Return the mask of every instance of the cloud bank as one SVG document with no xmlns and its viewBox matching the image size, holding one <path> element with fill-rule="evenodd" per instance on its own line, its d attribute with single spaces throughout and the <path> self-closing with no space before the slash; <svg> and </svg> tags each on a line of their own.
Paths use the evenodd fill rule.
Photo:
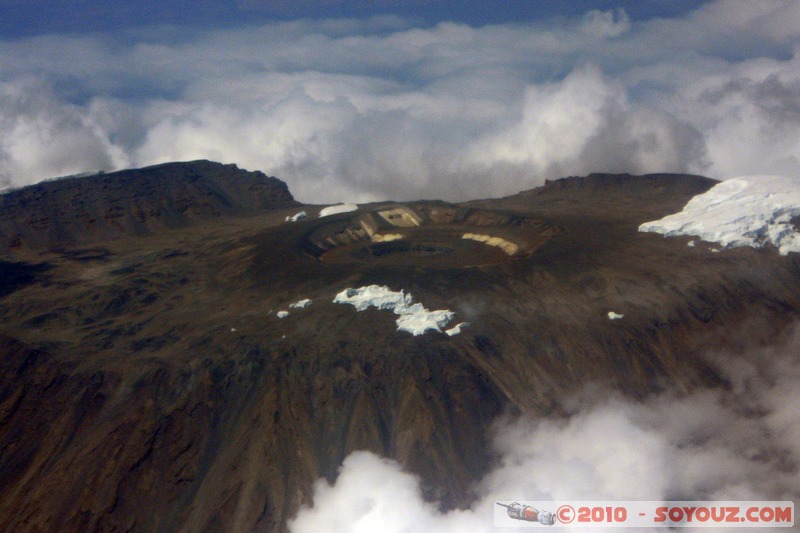
<svg viewBox="0 0 800 533">
<path fill-rule="evenodd" d="M 797 500 L 800 495 L 800 419 L 800 390 L 796 385 L 800 376 L 800 327 L 780 346 L 736 355 L 711 353 L 709 357 L 730 381 L 730 390 L 700 390 L 688 395 L 665 394 L 638 404 L 613 395 L 603 397 L 596 389 L 574 399 L 571 416 L 565 419 L 500 421 L 497 425 L 494 443 L 501 461 L 477 486 L 478 499 L 469 509 L 440 513 L 436 502 L 424 502 L 417 478 L 403 471 L 397 463 L 366 452 L 354 452 L 346 458 L 334 485 L 322 479 L 315 484 L 313 505 L 302 509 L 289 525 L 293 533 L 328 531 L 339 533 L 424 531 L 440 533 L 493 531 L 493 508 L 496 501 L 519 500 L 541 501 L 682 500 Z"/>
<path fill-rule="evenodd" d="M 776 0 L 760 2 L 711 2 L 682 17 L 632 21 L 623 10 L 589 12 L 573 19 L 563 17 L 538 23 L 473 26 L 445 22 L 432 27 L 416 27 L 408 20 L 391 16 L 360 20 L 302 20 L 200 32 L 184 27 L 143 28 L 115 34 L 49 35 L 0 42 L 0 186 L 19 186 L 57 175 L 202 158 L 234 163 L 284 178 L 300 200 L 322 202 L 428 198 L 463 199 L 511 194 L 554 177 L 598 171 L 654 172 L 658 171 L 695 172 L 721 178 L 745 174 L 796 174 L 800 157 L 800 4 Z"/>
</svg>

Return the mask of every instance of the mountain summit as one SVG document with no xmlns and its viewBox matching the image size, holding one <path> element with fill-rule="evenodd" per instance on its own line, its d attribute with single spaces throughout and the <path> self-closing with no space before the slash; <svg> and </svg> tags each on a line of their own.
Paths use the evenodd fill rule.
<svg viewBox="0 0 800 533">
<path fill-rule="evenodd" d="M 636 399 L 667 390 L 725 389 L 732 386 L 718 364 L 702 356 L 709 346 L 733 350 L 768 343 L 800 317 L 800 258 L 768 248 L 739 247 L 716 253 L 711 244 L 641 232 L 640 225 L 680 211 L 691 199 L 717 184 L 700 176 L 661 174 L 642 176 L 599 174 L 561 179 L 511 197 L 455 204 L 433 201 L 360 205 L 326 211 L 295 202 L 283 182 L 231 166 L 199 161 L 41 184 L 1 196 L 0 226 L 7 242 L 0 268 L 0 529 L 11 531 L 283 531 L 301 506 L 311 504 L 315 480 L 335 481 L 348 454 L 363 449 L 394 460 L 421 478 L 424 497 L 446 509 L 468 506 L 475 496 L 474 485 L 497 460 L 488 435 L 499 416 L 557 417 L 570 414 L 570 397 L 591 385 Z"/>
</svg>

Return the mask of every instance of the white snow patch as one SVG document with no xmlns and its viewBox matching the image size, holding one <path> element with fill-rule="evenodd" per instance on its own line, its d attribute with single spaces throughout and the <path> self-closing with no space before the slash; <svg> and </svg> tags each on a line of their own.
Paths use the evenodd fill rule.
<svg viewBox="0 0 800 533">
<path fill-rule="evenodd" d="M 235 327 L 231 327 L 230 330 L 232 332 L 236 332 L 236 328 Z"/>
<path fill-rule="evenodd" d="M 747 246 L 758 248 L 770 243 L 778 248 L 781 256 L 793 252 L 800 253 L 800 235 L 791 221 L 800 215 L 800 179 L 775 176 L 744 176 L 724 181 L 689 201 L 681 212 L 641 225 L 638 231 L 660 233 L 668 236 L 687 235 L 698 236 L 703 240 L 720 244 L 724 248 Z"/>
<path fill-rule="evenodd" d="M 469 322 L 462 322 L 451 328 L 446 330 L 445 332 L 448 336 L 452 336 L 460 334 L 464 328 L 469 326 Z"/>
<path fill-rule="evenodd" d="M 689 241 L 687 244 L 688 247 L 695 247 L 696 245 L 696 241 L 692 240 L 693 241 Z"/>
<path fill-rule="evenodd" d="M 289 306 L 290 308 L 303 309 L 309 306 L 312 302 L 310 299 L 302 299 L 298 301 L 290 304 Z"/>
<path fill-rule="evenodd" d="M 287 216 L 285 219 L 286 222 L 296 222 L 300 220 L 304 219 L 308 216 L 307 215 L 306 211 L 301 211 L 292 216 Z"/>
<path fill-rule="evenodd" d="M 430 330 L 441 331 L 441 328 L 447 325 L 454 315 L 453 311 L 445 310 L 428 311 L 421 303 L 413 303 L 413 297 L 402 290 L 394 291 L 385 286 L 371 285 L 358 288 L 349 288 L 337 294 L 332 302 L 353 305 L 357 311 L 362 311 L 372 307 L 392 311 L 400 317 L 396 320 L 398 331 L 406 331 L 415 336 L 423 334 Z"/>
<path fill-rule="evenodd" d="M 376 307 L 382 309 L 394 310 L 398 308 L 408 307 L 413 300 L 410 294 L 405 294 L 404 291 L 393 291 L 385 286 L 371 285 L 356 289 L 349 288 L 337 294 L 333 303 L 349 303 L 355 307 L 357 311 L 362 311 L 372 307 Z"/>
<path fill-rule="evenodd" d="M 337 204 L 339 205 L 330 206 L 322 209 L 319 214 L 320 218 L 337 214 L 350 212 L 355 211 L 359 208 L 356 204 Z"/>
<path fill-rule="evenodd" d="M 609 311 L 607 315 L 609 320 L 615 320 L 620 319 L 624 317 L 624 314 L 619 314 L 613 311 Z"/>
<path fill-rule="evenodd" d="M 287 311 L 283 310 L 277 312 L 277 317 L 280 319 L 282 319 L 288 316 L 289 314 Z"/>
</svg>

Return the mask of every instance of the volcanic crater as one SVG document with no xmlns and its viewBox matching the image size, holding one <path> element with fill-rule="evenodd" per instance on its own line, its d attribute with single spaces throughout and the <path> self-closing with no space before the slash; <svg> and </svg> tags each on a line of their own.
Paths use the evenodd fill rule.
<svg viewBox="0 0 800 533">
<path fill-rule="evenodd" d="M 407 204 L 385 204 L 342 215 L 312 231 L 305 240 L 304 248 L 307 253 L 325 263 L 372 263 L 378 265 L 413 265 L 436 268 L 450 268 L 482 266 L 505 262 L 532 254 L 561 229 L 557 225 L 540 219 L 503 211 L 462 207 L 442 202 L 420 202 Z"/>
</svg>

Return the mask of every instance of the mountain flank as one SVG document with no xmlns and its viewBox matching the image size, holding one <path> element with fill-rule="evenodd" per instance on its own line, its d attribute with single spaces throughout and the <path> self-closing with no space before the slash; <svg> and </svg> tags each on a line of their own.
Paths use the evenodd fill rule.
<svg viewBox="0 0 800 533">
<path fill-rule="evenodd" d="M 800 258 L 770 249 L 739 248 L 715 252 L 709 244 L 637 231 L 640 224 L 673 213 L 716 182 L 703 177 L 676 175 L 599 175 L 558 180 L 511 197 L 456 204 L 429 201 L 359 205 L 357 210 L 320 218 L 318 207 L 299 205 L 278 180 L 217 163 L 193 162 L 42 184 L 1 196 L 3 232 L 17 236 L 0 254 L 0 273 L 9 288 L 0 292 L 0 531 L 285 531 L 287 522 L 311 497 L 316 479 L 336 480 L 342 460 L 355 450 L 367 450 L 395 460 L 421 478 L 425 497 L 447 509 L 462 508 L 474 501 L 474 486 L 498 459 L 491 446 L 491 428 L 500 416 L 568 417 L 573 396 L 591 385 L 637 399 L 663 392 L 730 387 L 719 367 L 704 356 L 709 348 L 739 353 L 772 342 L 800 318 Z M 405 292 L 428 310 L 452 310 L 455 323 L 470 323 L 453 337 L 435 330 L 417 336 L 398 329 L 395 313 L 374 307 L 360 311 L 333 301 L 344 290 L 374 285 Z M 309 215 L 293 223 L 285 219 L 302 209 Z M 110 219 L 92 217 L 107 212 L 124 214 Z"/>
</svg>

